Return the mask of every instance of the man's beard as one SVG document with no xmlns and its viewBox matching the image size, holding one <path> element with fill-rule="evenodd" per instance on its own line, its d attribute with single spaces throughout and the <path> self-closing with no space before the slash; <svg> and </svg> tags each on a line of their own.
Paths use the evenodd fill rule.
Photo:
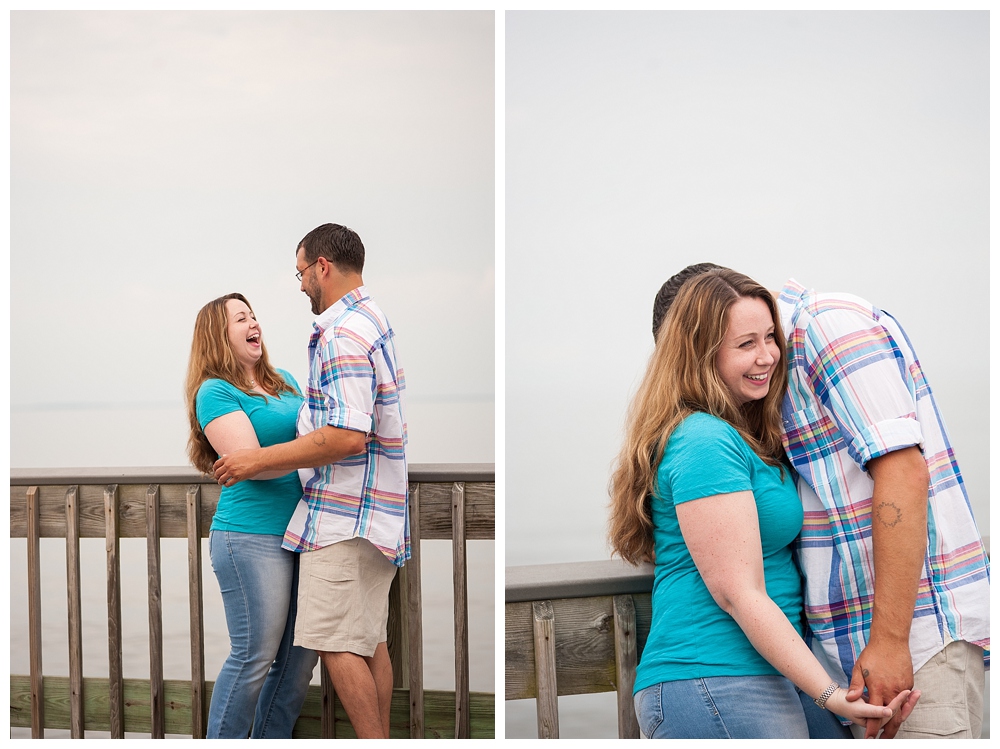
<svg viewBox="0 0 1000 749">
<path fill-rule="evenodd" d="M 307 287 L 305 292 L 310 300 L 312 313 L 316 316 L 322 312 L 320 296 L 321 296 L 320 290 L 314 287 Z"/>
</svg>

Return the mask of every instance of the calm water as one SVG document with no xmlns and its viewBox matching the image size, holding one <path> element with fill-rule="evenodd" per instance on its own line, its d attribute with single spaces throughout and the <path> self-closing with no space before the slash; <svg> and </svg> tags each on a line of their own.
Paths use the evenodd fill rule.
<svg viewBox="0 0 1000 749">
<path fill-rule="evenodd" d="M 167 405 L 161 408 L 122 408 L 13 411 L 11 415 L 11 463 L 12 467 L 184 465 L 185 422 L 182 408 Z M 412 462 L 493 462 L 493 402 L 407 404 Z M 422 572 L 425 686 L 429 689 L 454 689 L 454 624 L 450 541 L 423 541 Z M 470 657 L 470 686 L 473 691 L 495 692 L 494 626 L 495 622 L 494 573 L 495 543 L 491 541 L 468 542 L 468 570 Z M 186 540 L 165 538 L 161 543 L 164 664 L 165 679 L 190 679 Z M 121 539 L 122 576 L 123 666 L 126 678 L 148 678 L 149 666 L 145 539 Z M 43 668 L 46 675 L 68 675 L 68 652 L 65 547 L 63 539 L 42 539 Z M 107 623 L 104 540 L 81 540 L 84 676 L 108 676 Z M 29 673 L 25 539 L 10 540 L 11 674 Z M 219 589 L 209 562 L 207 538 L 203 543 L 206 674 L 213 681 L 228 653 L 228 638 Z M 11 729 L 11 737 L 30 736 L 29 729 Z M 57 738 L 69 734 L 49 729 L 45 735 Z M 320 683 L 318 668 L 313 683 Z"/>
</svg>

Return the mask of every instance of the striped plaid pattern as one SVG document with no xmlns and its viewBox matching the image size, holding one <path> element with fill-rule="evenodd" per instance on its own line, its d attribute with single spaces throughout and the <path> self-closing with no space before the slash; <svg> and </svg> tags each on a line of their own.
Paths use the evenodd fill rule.
<svg viewBox="0 0 1000 749">
<path fill-rule="evenodd" d="M 785 449 L 798 474 L 798 490 L 804 506 L 804 525 L 796 547 L 805 579 L 806 614 L 816 654 L 833 674 L 843 671 L 845 686 L 868 637 L 874 593 L 871 521 L 873 482 L 863 467 L 870 459 L 913 445 L 921 446 L 930 474 L 928 505 L 928 547 L 911 630 L 910 647 L 915 671 L 943 648 L 947 640 L 965 640 L 984 647 L 989 664 L 989 566 L 962 478 L 932 393 L 905 333 L 890 315 L 853 296 L 817 294 L 790 280 L 779 295 L 779 310 L 788 341 L 789 381 L 783 408 Z"/>
<path fill-rule="evenodd" d="M 398 567 L 411 557 L 407 505 L 406 424 L 400 399 L 405 386 L 404 373 L 397 360 L 392 328 L 363 286 L 353 290 L 317 317 L 309 346 L 310 377 L 296 427 L 299 435 L 327 426 L 364 432 L 369 436 L 365 453 L 314 469 L 299 469 L 303 495 L 286 529 L 283 547 L 293 551 L 310 551 L 356 537 L 366 538 Z"/>
</svg>

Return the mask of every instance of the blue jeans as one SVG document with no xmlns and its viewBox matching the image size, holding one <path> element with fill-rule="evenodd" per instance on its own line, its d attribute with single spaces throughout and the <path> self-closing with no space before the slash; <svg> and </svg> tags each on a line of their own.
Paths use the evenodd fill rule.
<svg viewBox="0 0 1000 749">
<path fill-rule="evenodd" d="M 292 729 L 301 709 L 318 656 L 315 651 L 293 646 L 298 577 L 298 554 L 281 548 L 282 536 L 250 534 L 216 530 L 210 532 L 209 541 L 211 562 L 220 586 L 232 649 L 219 674 L 212 694 L 207 733 L 209 738 L 292 738 Z"/>
<path fill-rule="evenodd" d="M 809 738 L 807 723 L 794 685 L 783 676 L 768 675 L 741 677 L 711 677 L 658 683 L 634 694 L 634 703 L 640 729 L 647 738 L 669 738 L 676 739 L 699 738 L 739 739 L 766 738 L 780 739 Z"/>
</svg>

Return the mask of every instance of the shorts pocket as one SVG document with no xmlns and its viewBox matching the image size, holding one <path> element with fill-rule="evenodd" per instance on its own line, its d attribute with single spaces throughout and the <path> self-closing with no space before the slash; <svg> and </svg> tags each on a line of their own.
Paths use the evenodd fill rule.
<svg viewBox="0 0 1000 749">
<path fill-rule="evenodd" d="M 918 704 L 912 715 L 902 725 L 900 731 L 905 733 L 905 738 L 945 738 L 958 734 L 965 734 L 971 730 L 966 706 L 958 703 L 939 703 L 922 705 Z M 962 738 L 966 736 L 959 735 L 955 738 Z"/>
</svg>

